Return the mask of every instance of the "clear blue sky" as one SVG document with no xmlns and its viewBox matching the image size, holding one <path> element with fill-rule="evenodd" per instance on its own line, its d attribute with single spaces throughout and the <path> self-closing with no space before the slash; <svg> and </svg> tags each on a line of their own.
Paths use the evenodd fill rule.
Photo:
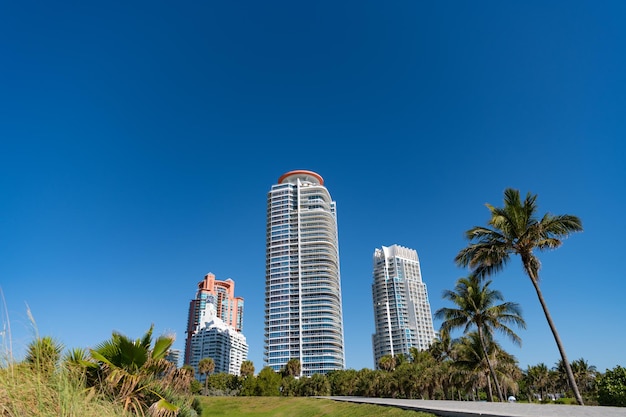
<svg viewBox="0 0 626 417">
<path fill-rule="evenodd" d="M 600 370 L 626 364 L 624 312 L 625 277 L 623 261 L 626 220 L 626 3 L 622 1 L 514 2 L 490 1 L 356 1 L 36 2 L 24 0 L 0 2 L 0 283 L 10 320 L 13 350 L 18 357 L 35 333 L 25 313 L 29 305 L 41 335 L 50 335 L 69 347 L 89 347 L 109 338 L 113 330 L 138 338 L 154 323 L 156 333 L 174 332 L 182 350 L 189 301 L 206 272 L 236 281 L 236 294 L 246 299 L 244 330 L 257 371 L 262 368 L 266 193 L 282 174 L 296 168 L 321 173 L 338 209 L 347 366 L 372 368 L 371 258 L 376 247 L 398 244 L 418 250 L 433 311 L 445 305 L 440 294 L 468 272 L 455 266 L 453 258 L 464 245 L 463 231 L 487 221 L 486 203 L 500 205 L 505 187 L 537 193 L 540 211 L 581 216 L 585 231 L 570 237 L 559 250 L 542 254 L 542 288 L 571 360 L 583 357 Z M 560 358 L 531 285 L 516 258 L 504 272 L 494 277 L 493 287 L 521 305 L 529 328 L 520 332 L 523 348 L 504 344 L 524 368 L 544 361 L 550 367 Z"/>
</svg>

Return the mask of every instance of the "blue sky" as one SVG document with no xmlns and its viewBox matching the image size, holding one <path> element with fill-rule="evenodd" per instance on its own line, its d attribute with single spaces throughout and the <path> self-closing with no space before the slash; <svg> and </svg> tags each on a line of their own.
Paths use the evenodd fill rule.
<svg viewBox="0 0 626 417">
<path fill-rule="evenodd" d="M 453 258 L 465 243 L 462 232 L 489 219 L 485 203 L 500 205 L 506 187 L 537 193 L 540 212 L 577 214 L 586 230 L 569 238 L 559 250 L 542 254 L 541 286 L 571 360 L 582 357 L 601 371 L 625 363 L 623 235 L 626 230 L 626 152 L 626 3 L 620 1 L 514 2 L 487 1 L 203 2 L 0 2 L 0 283 L 11 328 L 13 351 L 18 357 L 35 334 L 52 336 L 69 347 L 89 347 L 109 338 L 113 330 L 138 338 L 154 323 L 156 333 L 174 332 L 182 350 L 188 305 L 205 273 L 236 281 L 236 294 L 245 298 L 244 330 L 257 371 L 262 363 L 266 193 L 283 173 L 297 168 L 319 172 L 337 204 L 340 246 L 347 366 L 353 368 L 372 367 L 371 258 L 376 247 L 398 244 L 418 250 L 433 310 L 446 306 L 440 294 L 468 272 L 455 266 Z M 505 271 L 493 277 L 493 287 L 521 305 L 527 324 L 521 348 L 502 342 L 524 368 L 544 361 L 550 367 L 560 358 L 532 287 L 516 258 Z M 36 331 L 27 318 L 27 305 L 36 320 Z"/>
</svg>

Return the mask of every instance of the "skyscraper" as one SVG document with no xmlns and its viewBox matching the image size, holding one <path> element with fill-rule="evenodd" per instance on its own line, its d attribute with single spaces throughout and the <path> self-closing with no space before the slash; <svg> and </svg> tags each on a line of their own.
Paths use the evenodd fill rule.
<svg viewBox="0 0 626 417">
<path fill-rule="evenodd" d="M 433 325 L 432 315 L 428 297 L 426 285 L 422 280 L 418 256 L 415 250 L 396 245 L 375 250 L 373 257 L 373 283 L 372 287 L 375 322 L 375 331 L 373 338 L 374 359 L 376 367 L 381 356 L 403 354 L 408 357 L 412 347 L 422 350 L 428 349 L 436 335 Z"/>
<path fill-rule="evenodd" d="M 336 203 L 332 200 L 321 176 L 313 171 L 295 170 L 282 175 L 268 193 L 267 200 L 265 313 L 264 362 L 278 372 L 291 358 L 300 360 L 302 375 L 306 376 L 345 368 L 339 256 L 337 230 Z"/>
<path fill-rule="evenodd" d="M 199 362 L 205 358 L 213 358 L 215 367 L 214 373 L 229 373 L 235 375 L 240 375 L 241 363 L 247 359 L 248 347 L 245 336 L 241 333 L 235 330 L 233 326 L 226 324 L 223 320 L 216 316 L 215 305 L 208 302 L 205 313 L 202 318 L 201 324 L 196 332 L 191 335 L 190 344 L 190 353 L 189 365 L 193 367 L 197 379 L 203 383 L 207 376 L 199 373 Z"/>
<path fill-rule="evenodd" d="M 185 354 L 184 361 L 185 364 L 190 364 L 191 358 L 191 344 L 192 336 L 203 326 L 205 322 L 210 321 L 214 316 L 222 320 L 225 324 L 233 327 L 237 332 L 241 332 L 243 327 L 243 314 L 244 300 L 240 297 L 235 297 L 234 292 L 235 282 L 230 278 L 224 281 L 215 280 L 215 274 L 209 273 L 198 284 L 198 290 L 195 297 L 190 303 L 186 334 Z M 208 310 L 208 305 L 212 305 L 212 311 Z"/>
</svg>

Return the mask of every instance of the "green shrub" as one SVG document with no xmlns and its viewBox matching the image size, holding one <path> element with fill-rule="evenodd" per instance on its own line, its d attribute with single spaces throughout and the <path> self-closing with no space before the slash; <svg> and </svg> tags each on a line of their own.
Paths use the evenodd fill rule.
<svg viewBox="0 0 626 417">
<path fill-rule="evenodd" d="M 626 369 L 618 365 L 611 370 L 607 370 L 604 375 L 599 378 L 597 386 L 598 390 L 598 401 L 599 405 L 608 406 L 613 406 L 626 407 Z"/>
</svg>

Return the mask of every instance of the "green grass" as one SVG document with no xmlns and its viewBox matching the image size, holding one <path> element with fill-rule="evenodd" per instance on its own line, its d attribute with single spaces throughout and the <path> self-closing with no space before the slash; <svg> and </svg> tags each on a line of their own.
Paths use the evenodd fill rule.
<svg viewBox="0 0 626 417">
<path fill-rule="evenodd" d="M 247 416 L 258 417 L 319 417 L 323 416 L 344 417 L 352 416 L 359 417 L 375 416 L 380 417 L 433 417 L 433 414 L 404 410 L 394 407 L 387 407 L 375 405 L 347 403 L 323 399 L 296 397 L 200 397 L 203 409 L 202 417 L 224 416 L 233 417 Z"/>
</svg>

